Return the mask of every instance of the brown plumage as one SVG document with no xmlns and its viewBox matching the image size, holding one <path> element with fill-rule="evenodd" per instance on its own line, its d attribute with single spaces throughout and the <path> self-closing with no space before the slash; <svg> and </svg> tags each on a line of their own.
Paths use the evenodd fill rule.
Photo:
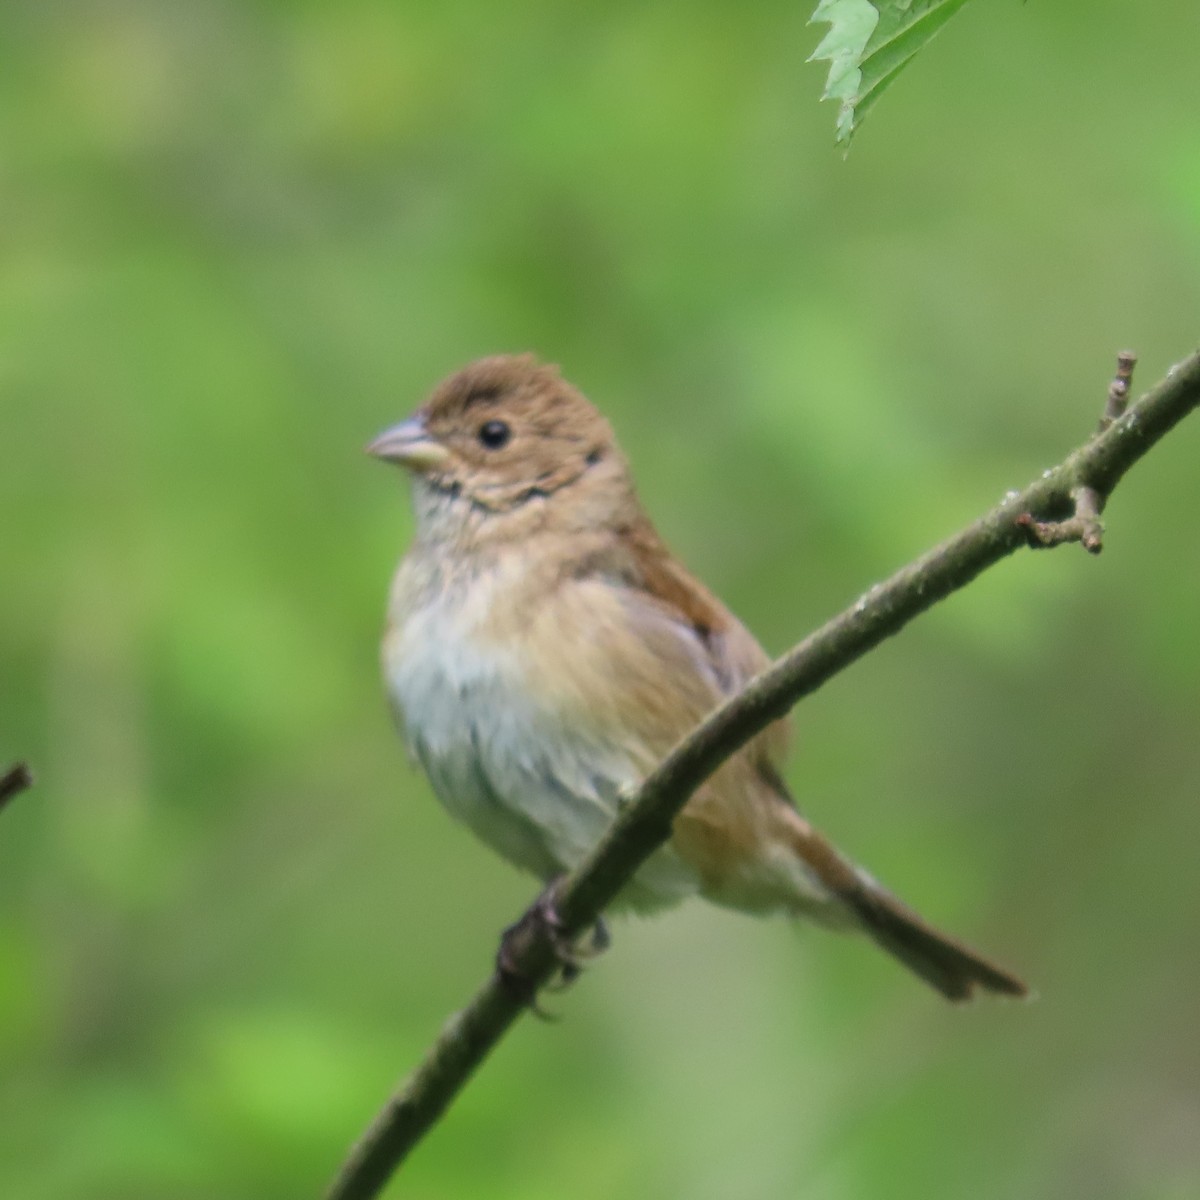
<svg viewBox="0 0 1200 1200">
<path fill-rule="evenodd" d="M 604 417 L 554 369 L 527 355 L 482 359 L 443 382 L 414 417 L 380 436 L 370 449 L 411 470 L 417 534 L 393 587 L 383 658 L 390 696 L 411 747 L 445 806 L 503 855 L 547 880 L 578 863 L 611 819 L 620 791 L 633 785 L 715 705 L 767 665 L 767 656 L 736 618 L 671 555 L 638 503 L 626 462 Z M 645 910 L 673 902 L 694 891 L 720 904 L 752 912 L 782 911 L 835 927 L 861 930 L 952 1000 L 966 999 L 976 988 L 1024 996 L 1024 983 L 930 926 L 837 851 L 796 811 L 778 769 L 788 738 L 781 720 L 720 768 L 679 813 L 671 842 L 640 870 L 620 901 Z"/>
</svg>

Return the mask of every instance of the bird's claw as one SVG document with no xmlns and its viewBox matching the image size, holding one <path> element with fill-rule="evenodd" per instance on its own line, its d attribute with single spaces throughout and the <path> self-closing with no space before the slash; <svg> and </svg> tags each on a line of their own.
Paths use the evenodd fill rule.
<svg viewBox="0 0 1200 1200">
<path fill-rule="evenodd" d="M 571 985 L 582 973 L 585 962 L 606 950 L 611 940 L 606 924 L 599 918 L 591 931 L 590 944 L 582 945 L 568 934 L 556 904 L 559 880 L 555 880 L 542 892 L 534 903 L 515 923 L 504 930 L 496 956 L 496 969 L 499 980 L 540 1018 L 546 1020 L 557 1019 L 538 1005 L 535 983 L 518 966 L 521 951 L 534 939 L 543 938 L 551 947 L 558 969 L 558 977 L 546 990 L 561 991 Z"/>
</svg>

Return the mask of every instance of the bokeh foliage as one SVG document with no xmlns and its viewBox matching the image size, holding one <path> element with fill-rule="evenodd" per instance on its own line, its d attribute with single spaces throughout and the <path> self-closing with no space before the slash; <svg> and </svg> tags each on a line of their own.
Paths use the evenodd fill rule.
<svg viewBox="0 0 1200 1200">
<path fill-rule="evenodd" d="M 1195 344 L 1200 303 L 1200 135 L 1190 107 L 1193 48 L 1171 6 L 971 4 L 889 94 L 847 162 L 833 146 L 804 5 L 423 2 L 273 3 L 9 0 L 0 16 L 0 762 L 27 755 L 40 780 L 0 821 L 0 1192 L 27 1200 L 267 1200 L 316 1195 L 349 1141 L 488 964 L 496 935 L 534 890 L 444 818 L 394 742 L 374 660 L 387 576 L 411 529 L 400 481 L 359 450 L 448 370 L 485 351 L 532 348 L 557 361 L 608 411 L 635 463 L 647 505 L 680 553 L 776 651 L 1072 447 L 1095 423 L 1116 349 L 1136 346 L 1145 384 Z M 614 951 L 562 1002 L 562 1024 L 521 1026 L 410 1165 L 396 1193 L 431 1198 L 750 1197 L 1176 1200 L 1200 1189 L 1200 1044 L 1194 1034 L 1200 935 L 1198 430 L 1185 425 L 1121 486 L 1101 560 L 1067 549 L 1008 562 L 804 705 L 790 781 L 815 820 L 914 904 L 1029 975 L 1039 1002 L 951 1011 L 865 945 L 691 906 L 654 922 L 619 924 Z"/>
</svg>

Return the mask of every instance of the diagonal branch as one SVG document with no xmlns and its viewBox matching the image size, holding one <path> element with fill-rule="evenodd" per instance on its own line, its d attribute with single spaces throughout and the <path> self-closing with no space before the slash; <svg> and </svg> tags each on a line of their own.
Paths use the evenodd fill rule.
<svg viewBox="0 0 1200 1200">
<path fill-rule="evenodd" d="M 563 932 L 570 937 L 588 929 L 646 858 L 669 837 L 675 815 L 710 774 L 771 722 L 924 611 L 1021 547 L 1079 540 L 1094 553 L 1099 547 L 1099 512 L 1127 470 L 1200 402 L 1200 351 L 1172 368 L 1161 382 L 1123 413 L 1111 399 L 1101 429 L 1090 441 L 1020 492 L 1013 492 L 976 522 L 875 587 L 775 662 L 708 717 L 633 792 L 601 842 L 559 888 L 555 901 Z M 388 1102 L 351 1153 L 328 1192 L 326 1200 L 373 1200 L 394 1170 L 444 1112 L 463 1085 L 525 1008 L 526 1001 L 494 973 L 462 1011 L 451 1018 L 423 1061 Z M 518 936 L 505 944 L 511 965 L 535 990 L 549 980 L 559 962 L 544 922 L 521 921 Z M 1118 380 L 1127 393 L 1133 356 L 1119 359 Z"/>
</svg>

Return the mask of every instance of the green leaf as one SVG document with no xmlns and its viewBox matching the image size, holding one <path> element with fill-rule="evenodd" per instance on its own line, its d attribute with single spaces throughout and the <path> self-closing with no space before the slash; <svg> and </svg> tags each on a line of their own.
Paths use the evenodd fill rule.
<svg viewBox="0 0 1200 1200">
<path fill-rule="evenodd" d="M 837 141 L 847 145 L 876 101 L 918 51 L 925 46 L 967 0 L 882 0 L 878 4 L 862 0 L 820 0 L 811 20 L 829 24 L 830 29 L 808 61 L 830 61 L 830 70 L 823 97 L 840 101 L 837 123 Z"/>
</svg>

